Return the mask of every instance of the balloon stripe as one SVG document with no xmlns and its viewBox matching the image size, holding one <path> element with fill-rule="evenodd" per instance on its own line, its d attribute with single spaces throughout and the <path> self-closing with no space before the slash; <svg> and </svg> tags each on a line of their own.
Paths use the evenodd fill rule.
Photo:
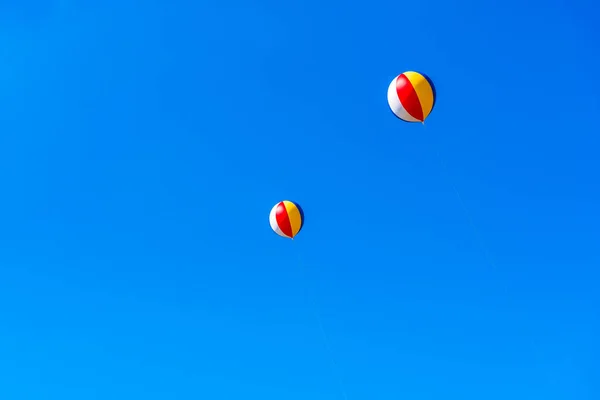
<svg viewBox="0 0 600 400">
<path fill-rule="evenodd" d="M 299 231 L 301 227 L 301 216 L 297 206 L 293 203 L 289 201 L 284 201 L 284 203 L 290 223 L 291 228 L 292 232 L 292 236 L 296 236 Z"/>
<path fill-rule="evenodd" d="M 285 235 L 292 237 L 294 237 L 287 210 L 283 201 L 278 204 L 276 212 L 276 218 L 278 226 Z"/>
<path fill-rule="evenodd" d="M 420 102 L 417 93 L 413 87 L 412 84 L 403 72 L 398 78 L 396 84 L 396 90 L 401 103 L 404 108 L 411 116 L 419 121 L 423 121 L 423 114 Z"/>
<path fill-rule="evenodd" d="M 297 204 L 296 205 L 296 206 L 299 212 L 301 220 L 300 225 L 298 232 L 303 228 L 304 223 L 305 219 L 303 210 L 301 206 Z"/>
<path fill-rule="evenodd" d="M 289 238 L 291 237 L 289 236 L 284 234 L 279 227 L 276 218 L 276 211 L 278 204 L 276 204 L 272 209 L 269 216 L 270 224 L 273 231 L 278 235 L 282 237 Z"/>
<path fill-rule="evenodd" d="M 406 122 L 421 122 L 411 116 L 404 108 L 399 100 L 397 91 L 396 86 L 397 77 L 389 83 L 387 96 L 388 98 L 388 104 L 391 110 L 395 116 L 402 120 Z"/>
<path fill-rule="evenodd" d="M 433 104 L 433 91 L 430 85 L 428 80 L 421 74 L 413 71 L 409 71 L 404 73 L 404 74 L 410 82 L 416 93 L 421 107 L 422 113 L 422 119 L 425 120 L 431 111 Z"/>
<path fill-rule="evenodd" d="M 434 108 L 436 103 L 437 97 L 437 92 L 435 86 L 433 82 L 426 74 L 422 74 L 423 76 L 428 82 L 431 88 L 433 96 L 433 101 L 430 112 L 433 111 Z"/>
</svg>

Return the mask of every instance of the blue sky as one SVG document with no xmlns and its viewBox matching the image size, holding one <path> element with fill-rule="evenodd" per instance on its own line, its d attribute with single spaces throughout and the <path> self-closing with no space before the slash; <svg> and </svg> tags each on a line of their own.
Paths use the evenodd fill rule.
<svg viewBox="0 0 600 400">
<path fill-rule="evenodd" d="M 589 1 L 476 2 L 306 1 L 115 1 L 89 2 L 25 0 L 1 3 L 0 127 L 0 397 L 7 400 L 158 399 L 344 399 L 337 376 L 348 399 L 598 399 L 599 274 L 600 202 L 598 140 L 600 104 L 598 6 Z M 426 125 L 404 123 L 393 116 L 385 101 L 388 82 L 405 70 L 425 71 L 437 85 L 438 102 Z M 295 200 L 305 208 L 306 224 L 295 242 L 278 237 L 269 228 L 268 213 L 282 199 Z M 331 350 L 327 351 L 311 299 L 316 300 Z"/>
</svg>

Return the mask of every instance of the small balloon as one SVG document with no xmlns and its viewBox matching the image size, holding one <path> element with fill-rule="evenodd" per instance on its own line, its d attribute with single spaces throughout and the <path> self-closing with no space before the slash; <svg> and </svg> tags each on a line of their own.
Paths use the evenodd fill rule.
<svg viewBox="0 0 600 400">
<path fill-rule="evenodd" d="M 276 204 L 271 210 L 269 219 L 271 227 L 275 233 L 283 237 L 293 239 L 301 230 L 304 224 L 304 214 L 302 208 L 296 203 L 288 200 L 284 200 Z"/>
<path fill-rule="evenodd" d="M 387 94 L 389 107 L 396 116 L 400 119 L 407 122 L 419 122 L 424 123 L 425 119 L 429 116 L 434 107 L 436 99 L 436 90 L 434 85 L 430 78 L 424 74 L 412 71 L 407 71 L 395 77 L 389 85 Z"/>
</svg>

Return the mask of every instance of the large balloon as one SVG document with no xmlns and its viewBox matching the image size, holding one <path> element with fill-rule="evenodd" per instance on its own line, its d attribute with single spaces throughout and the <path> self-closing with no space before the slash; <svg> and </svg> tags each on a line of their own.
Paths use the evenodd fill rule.
<svg viewBox="0 0 600 400">
<path fill-rule="evenodd" d="M 399 118 L 407 122 L 424 122 L 433 109 L 436 99 L 436 91 L 433 83 L 427 75 L 412 71 L 408 71 L 399 75 L 393 79 L 388 88 L 388 103 L 393 113 Z"/>
<path fill-rule="evenodd" d="M 288 200 L 284 200 L 276 204 L 272 209 L 270 213 L 270 225 L 274 232 L 283 237 L 294 239 L 293 238 L 298 234 L 302 228 L 304 223 L 304 214 L 302 209 L 298 204 Z"/>
</svg>

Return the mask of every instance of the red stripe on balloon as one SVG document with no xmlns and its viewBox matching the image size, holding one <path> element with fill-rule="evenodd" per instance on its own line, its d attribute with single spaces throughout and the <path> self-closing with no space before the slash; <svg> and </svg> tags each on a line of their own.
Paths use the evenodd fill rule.
<svg viewBox="0 0 600 400">
<path fill-rule="evenodd" d="M 293 237 L 293 233 L 287 210 L 284 203 L 280 202 L 277 207 L 276 212 L 276 219 L 278 226 L 284 234 L 290 237 Z"/>
<path fill-rule="evenodd" d="M 396 82 L 396 91 L 399 99 L 402 105 L 407 112 L 414 118 L 420 121 L 423 121 L 423 113 L 421 105 L 419 100 L 418 95 L 409 79 L 402 73 L 398 78 Z"/>
</svg>

